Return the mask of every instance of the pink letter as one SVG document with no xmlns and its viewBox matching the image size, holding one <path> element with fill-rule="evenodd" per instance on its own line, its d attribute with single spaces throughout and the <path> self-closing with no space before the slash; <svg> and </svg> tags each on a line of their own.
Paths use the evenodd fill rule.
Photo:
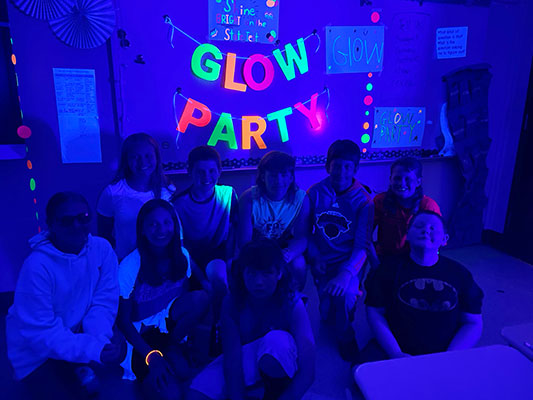
<svg viewBox="0 0 533 400">
<path fill-rule="evenodd" d="M 244 64 L 244 68 L 243 72 L 245 81 L 249 87 L 254 90 L 259 91 L 264 90 L 269 87 L 273 80 L 274 76 L 274 70 L 272 62 L 268 58 L 263 55 L 259 54 L 254 54 L 248 58 Z M 253 66 L 256 63 L 261 63 L 264 69 L 264 76 L 263 81 L 259 83 L 254 80 L 252 72 Z"/>
<path fill-rule="evenodd" d="M 311 104 L 308 110 L 301 102 L 297 103 L 294 107 L 308 118 L 310 122 L 313 129 L 320 128 L 320 123 L 317 117 L 317 105 L 318 93 L 316 93 L 311 96 Z"/>
</svg>

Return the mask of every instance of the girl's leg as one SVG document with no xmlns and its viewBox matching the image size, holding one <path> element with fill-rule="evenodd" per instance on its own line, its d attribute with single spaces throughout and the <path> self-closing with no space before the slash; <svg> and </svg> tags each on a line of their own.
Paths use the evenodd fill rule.
<svg viewBox="0 0 533 400">
<path fill-rule="evenodd" d="M 209 355 L 209 347 L 210 325 L 204 323 L 210 307 L 209 295 L 204 290 L 197 290 L 186 293 L 174 302 L 171 308 L 167 322 L 171 338 L 171 347 L 175 347 L 182 341 L 185 336 L 189 336 L 188 340 L 190 361 L 195 365 L 207 362 Z"/>
<path fill-rule="evenodd" d="M 201 290 L 197 290 L 183 294 L 180 298 L 175 300 L 169 312 L 169 319 L 174 323 L 170 333 L 174 343 L 180 343 L 183 338 L 190 333 L 190 331 L 200 323 L 208 312 L 209 305 L 209 301 L 207 293 Z"/>
</svg>

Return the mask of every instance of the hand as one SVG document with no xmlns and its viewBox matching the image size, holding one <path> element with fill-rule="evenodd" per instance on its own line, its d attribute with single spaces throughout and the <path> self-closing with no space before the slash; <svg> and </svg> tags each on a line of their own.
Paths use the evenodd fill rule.
<svg viewBox="0 0 533 400">
<path fill-rule="evenodd" d="M 119 358 L 120 358 L 122 353 L 120 344 L 108 343 L 103 348 L 100 354 L 100 361 L 104 364 L 116 363 L 116 362 L 120 361 Z"/>
<path fill-rule="evenodd" d="M 342 296 L 345 294 L 351 280 L 352 276 L 349 272 L 345 270 L 341 270 L 336 276 L 327 283 L 324 291 L 332 296 Z"/>
<path fill-rule="evenodd" d="M 283 256 L 286 263 L 290 263 L 295 257 L 295 255 L 293 251 L 292 251 L 288 248 L 283 248 L 282 251 Z"/>
<path fill-rule="evenodd" d="M 166 391 L 167 387 L 174 379 L 174 374 L 170 366 L 165 359 L 158 354 L 156 353 L 149 356 L 149 378 L 154 386 L 158 392 L 162 392 Z"/>
</svg>

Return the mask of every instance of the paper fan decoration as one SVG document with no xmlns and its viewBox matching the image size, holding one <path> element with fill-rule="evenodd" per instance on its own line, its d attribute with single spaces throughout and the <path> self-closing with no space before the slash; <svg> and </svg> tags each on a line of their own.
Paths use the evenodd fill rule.
<svg viewBox="0 0 533 400">
<path fill-rule="evenodd" d="M 75 0 L 11 0 L 12 3 L 21 11 L 25 14 L 32 17 L 44 20 L 49 20 L 58 18 L 68 13 L 70 10 Z"/>
<path fill-rule="evenodd" d="M 76 0 L 71 8 L 70 12 L 63 16 L 48 22 L 52 30 L 60 40 L 73 47 L 85 49 L 98 47 L 104 43 L 110 37 L 115 25 L 115 12 L 111 0 Z"/>
</svg>

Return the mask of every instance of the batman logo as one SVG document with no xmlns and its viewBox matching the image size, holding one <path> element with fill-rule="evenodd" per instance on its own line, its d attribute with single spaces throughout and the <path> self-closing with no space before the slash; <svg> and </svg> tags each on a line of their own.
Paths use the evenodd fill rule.
<svg viewBox="0 0 533 400">
<path fill-rule="evenodd" d="M 348 231 L 351 221 L 347 220 L 345 216 L 338 212 L 334 211 L 326 211 L 316 216 L 316 224 L 330 240 L 337 238 L 340 234 Z"/>
<path fill-rule="evenodd" d="M 398 296 L 401 302 L 415 309 L 424 311 L 441 312 L 451 311 L 458 305 L 458 294 L 456 289 L 448 283 L 443 281 L 427 278 L 420 278 L 408 281 L 401 285 L 398 291 Z"/>
</svg>

